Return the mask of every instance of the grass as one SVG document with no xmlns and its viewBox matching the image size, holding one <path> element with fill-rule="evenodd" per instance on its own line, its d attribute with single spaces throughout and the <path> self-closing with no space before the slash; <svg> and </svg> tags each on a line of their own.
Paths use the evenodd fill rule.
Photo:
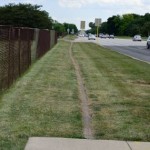
<svg viewBox="0 0 150 150">
<path fill-rule="evenodd" d="M 73 53 L 79 64 L 81 68 L 82 75 L 84 79 L 85 85 L 87 89 L 89 100 L 89 105 L 91 113 L 92 119 L 92 127 L 94 131 L 96 139 L 105 139 L 137 141 L 150 141 L 150 106 L 150 65 L 145 63 L 140 62 L 112 51 L 105 49 L 97 45 L 90 43 L 75 43 L 73 49 Z"/>
<path fill-rule="evenodd" d="M 73 40 L 78 36 L 74 35 L 67 35 L 63 38 L 66 40 Z"/>
<path fill-rule="evenodd" d="M 116 36 L 117 38 L 122 39 L 131 39 L 131 41 L 133 37 L 127 36 Z M 148 37 L 142 37 L 142 40 L 145 41 L 146 41 Z"/>
<path fill-rule="evenodd" d="M 116 36 L 117 38 L 122 39 L 132 39 L 134 37 L 126 36 Z"/>
<path fill-rule="evenodd" d="M 7 91 L 1 95 L 0 100 L 0 150 L 20 150 L 24 149 L 26 143 L 29 137 L 35 136 L 42 137 L 63 137 L 82 138 L 82 125 L 80 109 L 80 102 L 78 99 L 78 93 L 76 77 L 75 72 L 70 59 L 68 50 L 70 45 L 70 43 L 62 41 L 59 41 L 57 45 L 42 58 L 35 63 L 25 75 L 21 78 Z"/>
<path fill-rule="evenodd" d="M 29 137 L 35 136 L 42 137 L 62 137 L 83 138 L 82 131 L 82 123 L 80 106 L 80 102 L 78 98 L 78 92 L 75 71 L 70 59 L 68 50 L 71 43 L 60 40 L 56 46 L 43 57 L 34 64 L 27 73 L 15 83 L 9 90 L 2 94 L 0 94 L 0 149 L 5 150 L 23 150 Z M 129 58 L 91 43 L 74 43 L 73 50 L 73 54 L 81 67 L 81 71 L 88 94 L 89 100 L 89 105 L 92 118 L 92 126 L 96 139 L 109 139 L 127 140 L 150 141 L 150 116 L 150 72 L 149 65 Z M 70 37 L 67 37 L 70 41 Z"/>
</svg>

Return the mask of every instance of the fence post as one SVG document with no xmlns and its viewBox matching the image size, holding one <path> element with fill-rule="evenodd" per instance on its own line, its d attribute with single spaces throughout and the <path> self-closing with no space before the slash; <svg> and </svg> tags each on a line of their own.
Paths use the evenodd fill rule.
<svg viewBox="0 0 150 150">
<path fill-rule="evenodd" d="M 11 51 L 10 53 L 11 49 L 10 46 L 11 38 L 10 40 L 11 36 L 11 27 L 8 27 L 8 80 L 6 81 L 8 81 L 7 85 L 7 89 L 10 85 L 10 65 L 11 61 L 10 57 L 12 57 L 10 55 Z"/>
<path fill-rule="evenodd" d="M 31 65 L 31 31 L 32 30 L 28 29 L 28 69 Z"/>
<path fill-rule="evenodd" d="M 20 33 L 21 35 L 20 29 L 19 27 L 18 32 L 18 38 L 19 44 L 18 57 L 18 66 L 19 76 L 21 76 L 21 65 L 20 62 L 21 64 L 20 57 L 20 53 L 21 49 L 20 51 L 21 44 Z"/>
<path fill-rule="evenodd" d="M 34 36 L 31 47 L 31 64 L 36 60 L 38 56 L 37 55 L 38 39 L 39 37 L 39 29 L 33 29 L 34 31 Z"/>
</svg>

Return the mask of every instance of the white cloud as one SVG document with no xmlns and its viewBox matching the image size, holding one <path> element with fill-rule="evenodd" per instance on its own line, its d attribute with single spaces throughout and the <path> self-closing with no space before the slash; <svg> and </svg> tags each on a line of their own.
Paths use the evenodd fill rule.
<svg viewBox="0 0 150 150">
<path fill-rule="evenodd" d="M 59 5 L 63 7 L 76 8 L 81 8 L 83 6 L 90 4 L 107 5 L 105 4 L 110 5 L 116 5 L 131 6 L 135 6 L 139 7 L 144 5 L 145 0 L 59 0 Z"/>
<path fill-rule="evenodd" d="M 82 3 L 82 0 L 80 2 L 77 0 L 59 0 L 59 5 L 62 7 L 77 8 L 79 8 L 85 3 Z"/>
</svg>

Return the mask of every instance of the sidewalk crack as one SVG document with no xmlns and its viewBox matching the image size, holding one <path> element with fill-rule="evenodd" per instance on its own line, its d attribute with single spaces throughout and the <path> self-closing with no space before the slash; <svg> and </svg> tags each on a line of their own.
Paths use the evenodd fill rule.
<svg viewBox="0 0 150 150">
<path fill-rule="evenodd" d="M 132 149 L 129 143 L 128 142 L 127 140 L 126 142 L 127 144 L 130 149 L 131 150 L 132 150 Z"/>
</svg>

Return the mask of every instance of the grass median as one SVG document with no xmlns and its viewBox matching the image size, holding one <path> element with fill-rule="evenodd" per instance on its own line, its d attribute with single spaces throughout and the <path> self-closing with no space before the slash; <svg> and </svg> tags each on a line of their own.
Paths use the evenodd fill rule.
<svg viewBox="0 0 150 150">
<path fill-rule="evenodd" d="M 75 35 L 67 35 L 62 39 L 67 40 L 73 40 L 77 38 L 77 36 Z"/>
<path fill-rule="evenodd" d="M 80 66 L 85 85 L 87 89 L 89 100 L 89 105 L 91 113 L 92 119 L 92 127 L 94 131 L 95 137 L 98 139 L 105 139 L 139 141 L 150 141 L 150 116 L 150 65 L 145 63 L 140 62 L 107 49 L 105 49 L 95 44 L 89 43 L 75 43 L 73 49 L 73 54 L 78 62 Z"/>
<path fill-rule="evenodd" d="M 23 149 L 29 137 L 37 136 L 40 137 L 63 137 L 82 138 L 82 122 L 80 110 L 80 102 L 78 98 L 78 93 L 76 77 L 74 69 L 70 59 L 68 50 L 69 50 L 70 43 L 62 41 L 59 41 L 57 45 L 42 58 L 35 63 L 26 74 L 15 83 L 8 91 L 4 93 L 0 100 L 0 149 L 5 150 L 18 150 Z"/>
</svg>

